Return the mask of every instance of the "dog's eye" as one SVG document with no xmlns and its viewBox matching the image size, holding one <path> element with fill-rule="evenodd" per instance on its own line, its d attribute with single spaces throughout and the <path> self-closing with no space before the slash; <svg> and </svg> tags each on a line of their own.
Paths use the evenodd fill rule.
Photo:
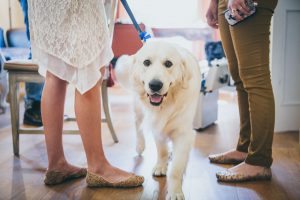
<svg viewBox="0 0 300 200">
<path fill-rule="evenodd" d="M 164 65 L 168 68 L 169 68 L 174 64 L 170 61 L 168 60 L 166 61 L 165 61 Z"/>
<path fill-rule="evenodd" d="M 148 66 L 147 67 L 151 65 L 151 61 L 147 59 L 148 60 L 146 60 L 143 62 L 144 66 Z"/>
</svg>

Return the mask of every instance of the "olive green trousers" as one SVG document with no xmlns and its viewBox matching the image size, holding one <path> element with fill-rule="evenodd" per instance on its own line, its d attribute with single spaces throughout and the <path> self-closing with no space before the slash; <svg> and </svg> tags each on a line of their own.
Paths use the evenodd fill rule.
<svg viewBox="0 0 300 200">
<path fill-rule="evenodd" d="M 247 152 L 248 154 L 245 162 L 252 165 L 270 167 L 272 163 L 272 144 L 274 131 L 275 111 L 274 98 L 270 75 L 269 55 L 270 53 L 270 25 L 274 10 L 277 4 L 277 0 L 264 0 L 258 1 L 258 6 L 255 14 L 233 26 L 228 25 L 223 13 L 227 8 L 227 0 L 219 0 L 218 9 L 218 19 L 219 27 L 222 43 L 228 63 L 230 73 L 235 83 L 238 97 L 238 102 L 240 118 L 240 133 L 237 148 L 238 151 Z"/>
</svg>

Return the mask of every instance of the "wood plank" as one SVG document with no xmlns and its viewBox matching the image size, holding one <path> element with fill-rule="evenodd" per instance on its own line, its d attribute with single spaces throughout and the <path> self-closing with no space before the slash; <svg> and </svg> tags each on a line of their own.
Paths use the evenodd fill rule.
<svg viewBox="0 0 300 200">
<path fill-rule="evenodd" d="M 85 179 L 72 181 L 53 187 L 43 185 L 43 178 L 47 165 L 47 157 L 44 140 L 44 135 L 20 135 L 20 157 L 13 157 L 11 127 L 0 128 L 0 199 L 71 199 L 142 200 L 164 199 L 166 195 L 167 178 L 153 178 L 151 172 L 156 160 L 156 148 L 151 134 L 146 134 L 146 149 L 142 157 L 136 155 L 135 148 L 135 134 L 131 99 L 127 92 L 117 86 L 110 90 L 110 94 L 114 125 L 120 141 L 117 145 L 112 140 L 106 124 L 102 127 L 103 143 L 106 155 L 111 163 L 120 168 L 145 176 L 145 184 L 141 187 L 132 189 L 86 188 Z M 271 181 L 231 184 L 218 183 L 215 176 L 216 172 L 232 166 L 210 164 L 207 158 L 208 154 L 227 150 L 235 147 L 239 127 L 237 107 L 235 99 L 225 98 L 219 102 L 220 108 L 219 119 L 216 124 L 201 132 L 196 133 L 196 138 L 194 146 L 190 155 L 190 159 L 184 179 L 183 190 L 187 200 L 236 200 L 241 199 L 245 200 L 266 199 L 278 200 L 285 199 L 300 199 L 300 152 L 298 148 L 299 132 L 276 133 L 274 137 L 273 153 L 274 157 L 274 162 L 272 166 L 273 177 Z M 79 135 L 64 135 L 63 139 L 66 156 L 71 163 L 80 166 L 86 166 L 86 159 L 81 140 Z M 77 129 L 77 125 L 73 122 L 68 122 L 65 127 Z M 66 108 L 70 110 L 73 100 L 71 96 L 67 103 Z"/>
</svg>

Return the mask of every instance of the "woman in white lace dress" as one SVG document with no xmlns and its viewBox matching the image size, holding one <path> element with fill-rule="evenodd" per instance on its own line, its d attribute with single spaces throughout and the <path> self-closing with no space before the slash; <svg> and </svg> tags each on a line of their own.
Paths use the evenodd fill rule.
<svg viewBox="0 0 300 200">
<path fill-rule="evenodd" d="M 102 0 L 91 0 L 87 1 L 75 0 L 29 0 L 29 12 L 31 43 L 33 58 L 39 65 L 39 73 L 45 77 L 45 84 L 42 99 L 42 115 L 49 163 L 44 182 L 49 185 L 58 184 L 63 182 L 68 179 L 83 177 L 87 175 L 87 182 L 88 186 L 93 186 L 132 187 L 142 185 L 144 178 L 118 169 L 109 164 L 104 155 L 101 138 L 101 117 L 100 94 L 101 74 L 100 69 L 112 59 L 113 55 L 109 41 L 109 38 L 104 7 Z M 67 83 L 74 85 L 76 89 L 75 96 L 75 111 L 78 124 L 87 158 L 87 162 L 88 166 L 87 170 L 79 168 L 68 163 L 64 155 L 62 140 L 63 116 Z"/>
</svg>

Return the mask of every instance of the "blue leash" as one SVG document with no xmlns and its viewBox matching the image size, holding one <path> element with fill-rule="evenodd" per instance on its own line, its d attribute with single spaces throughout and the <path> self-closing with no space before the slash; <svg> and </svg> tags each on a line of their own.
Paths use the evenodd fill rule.
<svg viewBox="0 0 300 200">
<path fill-rule="evenodd" d="M 122 3 L 130 18 L 133 23 L 133 24 L 139 35 L 140 39 L 144 42 L 146 42 L 147 39 L 151 38 L 150 34 L 146 33 L 148 32 L 143 32 L 135 19 L 135 18 L 126 0 L 121 0 L 121 4 Z"/>
</svg>

